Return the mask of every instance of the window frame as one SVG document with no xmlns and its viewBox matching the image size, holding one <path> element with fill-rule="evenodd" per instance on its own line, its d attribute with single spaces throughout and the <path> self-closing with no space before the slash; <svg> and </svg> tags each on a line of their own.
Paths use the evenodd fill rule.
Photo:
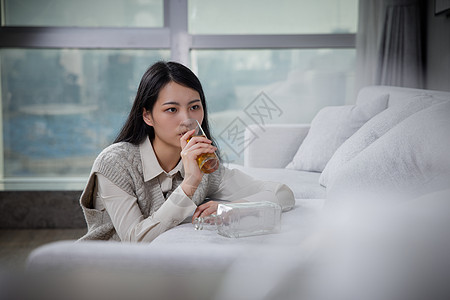
<svg viewBox="0 0 450 300">
<path fill-rule="evenodd" d="M 163 27 L 159 28 L 82 27 L 26 27 L 4 26 L 4 1 L 0 0 L 0 48 L 52 48 L 113 49 L 170 49 L 171 60 L 190 66 L 190 51 L 202 49 L 296 49 L 319 48 L 355 48 L 356 34 L 304 34 L 266 35 L 262 34 L 240 35 L 220 35 L 188 34 L 188 0 L 164 0 L 163 13 Z M 2 190 L 2 183 L 21 181 L 25 184 L 34 183 L 43 183 L 47 181 L 42 178 L 9 179 L 4 177 L 3 144 L 3 131 L 2 114 L 0 114 L 0 162 L 0 190 Z M 58 181 L 65 182 L 80 182 L 79 178 L 62 178 L 60 179 L 48 179 L 52 182 Z M 0 97 L 0 109 L 2 112 L 2 102 Z"/>
<path fill-rule="evenodd" d="M 300 34 L 272 35 L 257 34 L 247 35 L 218 35 L 188 34 L 188 0 L 164 0 L 164 26 L 160 28 L 75 27 L 26 27 L 0 26 L 0 48 L 57 48 L 112 49 L 171 49 L 171 59 L 189 65 L 189 53 L 191 49 L 264 49 L 317 48 L 355 48 L 355 34 Z M 0 23 L 4 21 L 4 2 L 1 1 Z"/>
</svg>

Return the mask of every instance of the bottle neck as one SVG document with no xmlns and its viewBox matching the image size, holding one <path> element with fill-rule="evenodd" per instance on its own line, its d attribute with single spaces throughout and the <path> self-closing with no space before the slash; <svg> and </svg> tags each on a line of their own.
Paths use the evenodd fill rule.
<svg viewBox="0 0 450 300">
<path fill-rule="evenodd" d="M 214 214 L 204 217 L 199 217 L 195 219 L 193 223 L 195 231 L 196 230 L 216 230 L 219 224 L 220 220 L 220 216 L 218 216 Z"/>
</svg>

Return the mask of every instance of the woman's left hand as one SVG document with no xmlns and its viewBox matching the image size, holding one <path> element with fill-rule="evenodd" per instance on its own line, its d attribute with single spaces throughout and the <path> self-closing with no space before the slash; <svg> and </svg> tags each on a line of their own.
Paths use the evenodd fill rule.
<svg viewBox="0 0 450 300">
<path fill-rule="evenodd" d="M 192 221 L 199 217 L 203 217 L 216 213 L 217 209 L 219 203 L 215 201 L 209 201 L 205 203 L 199 206 L 198 206 L 193 215 Z"/>
</svg>

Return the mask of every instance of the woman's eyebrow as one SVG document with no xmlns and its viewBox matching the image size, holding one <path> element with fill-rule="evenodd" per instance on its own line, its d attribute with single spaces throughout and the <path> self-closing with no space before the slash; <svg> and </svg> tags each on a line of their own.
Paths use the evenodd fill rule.
<svg viewBox="0 0 450 300">
<path fill-rule="evenodd" d="M 163 105 L 176 105 L 180 106 L 180 103 L 179 103 L 175 101 L 169 101 L 162 104 Z M 188 101 L 188 105 L 189 105 L 196 102 L 200 102 L 200 100 L 198 99 L 194 99 L 196 100 L 193 100 L 189 102 Z"/>
<path fill-rule="evenodd" d="M 169 101 L 162 104 L 163 105 L 179 105 L 177 106 L 181 105 L 177 102 L 173 101 Z"/>
</svg>

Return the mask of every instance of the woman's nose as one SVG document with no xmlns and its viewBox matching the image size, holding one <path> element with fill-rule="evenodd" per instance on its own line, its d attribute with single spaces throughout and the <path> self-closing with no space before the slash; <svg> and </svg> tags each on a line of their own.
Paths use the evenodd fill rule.
<svg viewBox="0 0 450 300">
<path fill-rule="evenodd" d="M 192 119 L 196 119 L 195 116 L 194 111 L 193 113 L 190 109 L 189 111 L 184 112 L 182 116 L 183 120 Z"/>
<path fill-rule="evenodd" d="M 185 114 L 181 117 L 180 121 L 183 122 L 185 122 L 190 119 L 191 119 L 190 115 L 189 114 Z"/>
</svg>

